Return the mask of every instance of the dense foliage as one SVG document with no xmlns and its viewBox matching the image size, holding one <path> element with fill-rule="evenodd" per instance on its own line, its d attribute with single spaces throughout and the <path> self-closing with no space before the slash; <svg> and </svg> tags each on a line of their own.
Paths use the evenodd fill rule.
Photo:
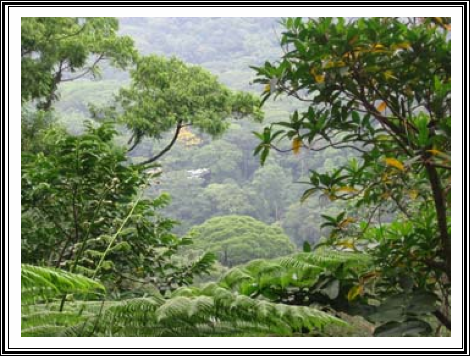
<svg viewBox="0 0 470 356">
<path fill-rule="evenodd" d="M 298 18 L 286 20 L 281 43 L 285 48 L 285 55 L 275 64 L 268 62 L 257 70 L 257 82 L 266 84 L 263 101 L 274 95 L 289 95 L 309 104 L 307 109 L 294 111 L 289 120 L 275 123 L 258 134 L 261 143 L 256 150 L 263 162 L 278 140 L 286 139 L 292 142 L 291 150 L 295 152 L 303 148 L 314 152 L 330 147 L 340 150 L 356 150 L 359 157 L 326 173 L 311 171 L 309 187 L 303 194 L 303 201 L 317 192 L 331 200 L 348 200 L 365 213 L 348 215 L 344 212 L 335 217 L 325 216 L 327 221 L 324 225 L 332 228 L 328 244 L 356 248 L 356 243 L 366 236 L 379 244 L 371 252 L 376 258 L 377 270 L 387 282 L 379 292 L 385 298 L 393 294 L 434 293 L 435 314 L 449 329 L 451 264 L 450 235 L 450 156 L 451 142 L 450 83 L 451 77 L 450 56 L 451 42 L 447 35 L 450 27 L 446 19 L 436 18 L 408 21 L 392 18 L 359 19 L 355 21 L 328 18 L 304 20 Z M 384 208 L 397 212 L 394 230 L 385 232 L 379 210 Z M 407 322 L 416 320 L 398 315 L 386 325 L 398 329 L 397 322 Z M 352 224 L 363 220 L 364 224 L 355 229 Z M 364 235 L 369 227 L 377 228 Z"/>
<path fill-rule="evenodd" d="M 207 220 L 204 224 L 197 226 L 190 230 L 189 234 L 194 237 L 194 243 L 190 248 L 200 249 L 203 251 L 210 251 L 217 254 L 219 260 L 222 264 L 230 267 L 236 265 L 242 264 L 255 259 L 264 258 L 272 258 L 289 254 L 295 251 L 295 247 L 281 228 L 273 226 L 269 226 L 248 216 L 228 216 L 218 217 Z"/>
<path fill-rule="evenodd" d="M 33 155 L 23 154 L 22 167 L 22 262 L 65 268 L 71 271 L 107 280 L 118 290 L 132 288 L 135 276 L 143 278 L 140 283 L 152 282 L 161 292 L 191 282 L 195 273 L 205 272 L 215 257 L 210 254 L 201 254 L 196 261 L 171 261 L 180 245 L 190 244 L 192 240 L 185 238 L 181 239 L 170 232 L 174 222 L 159 215 L 157 210 L 169 202 L 165 194 L 153 200 L 143 199 L 139 191 L 143 189 L 149 179 L 139 168 L 126 165 L 125 150 L 114 146 L 111 141 L 116 131 L 106 122 L 97 128 L 90 126 L 85 134 L 77 137 L 54 131 L 49 133 L 47 153 Z"/>
<path fill-rule="evenodd" d="M 100 63 L 107 61 L 119 68 L 125 68 L 132 62 L 136 55 L 132 38 L 117 35 L 119 23 L 117 19 L 108 17 L 104 18 L 48 17 L 23 17 L 21 23 L 21 93 L 22 101 L 37 100 L 38 106 L 48 110 L 57 98 L 58 85 L 63 82 L 76 80 L 86 76 L 97 77 L 100 73 Z"/>
<path fill-rule="evenodd" d="M 151 163 L 157 160 L 173 146 L 183 128 L 190 126 L 214 136 L 220 135 L 227 127 L 226 119 L 230 117 L 244 117 L 251 114 L 259 121 L 263 115 L 259 112 L 258 101 L 252 95 L 245 93 L 234 93 L 219 83 L 217 78 L 199 66 L 189 66 L 177 58 L 167 58 L 150 55 L 138 59 L 135 64 L 135 69 L 131 70 L 131 86 L 127 88 L 122 88 L 115 97 L 115 101 L 111 107 L 100 110 L 93 108 L 94 116 L 99 118 L 103 116 L 107 118 L 112 117 L 124 124 L 132 133 L 129 143 L 132 151 L 145 137 L 161 139 L 163 133 L 173 128 L 175 129 L 174 135 L 168 146 L 158 154 L 144 161 L 143 164 Z"/>
<path fill-rule="evenodd" d="M 296 18 L 278 19 L 212 18 L 122 18 L 51 18 L 22 18 L 22 169 L 21 173 L 22 336 L 446 336 L 450 334 L 451 265 L 450 246 L 451 101 L 450 90 L 450 18 Z"/>
</svg>

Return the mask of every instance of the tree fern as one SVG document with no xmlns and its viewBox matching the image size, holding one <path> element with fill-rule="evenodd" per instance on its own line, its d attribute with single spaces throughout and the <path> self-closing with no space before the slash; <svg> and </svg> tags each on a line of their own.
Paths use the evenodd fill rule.
<svg viewBox="0 0 470 356">
<path fill-rule="evenodd" d="M 220 284 L 225 287 L 235 290 L 243 294 L 249 294 L 254 291 L 262 288 L 266 286 L 279 286 L 280 288 L 295 287 L 307 287 L 311 286 L 318 281 L 321 275 L 327 273 L 333 273 L 341 267 L 345 271 L 353 273 L 359 273 L 364 272 L 371 268 L 372 264 L 370 257 L 361 253 L 342 252 L 329 250 L 321 251 L 318 250 L 313 253 L 301 253 L 272 260 L 258 260 L 252 261 L 245 265 L 231 269 L 221 279 Z"/>
<path fill-rule="evenodd" d="M 93 294 L 95 298 L 98 296 L 102 297 L 106 290 L 103 285 L 86 277 L 57 269 L 21 264 L 22 311 L 22 336 L 58 336 L 66 333 L 69 328 L 76 326 L 81 329 L 91 319 L 97 315 L 95 306 L 97 302 L 80 302 L 67 305 L 67 309 L 59 312 L 60 304 L 57 298 L 67 295 L 74 295 L 83 296 Z"/>
<path fill-rule="evenodd" d="M 221 336 L 266 335 L 287 336 L 303 330 L 314 330 L 321 331 L 326 325 L 335 325 L 347 327 L 346 322 L 314 308 L 294 306 L 273 303 L 265 300 L 258 300 L 242 295 L 238 295 L 215 284 L 211 284 L 202 289 L 194 288 L 184 288 L 177 290 L 171 298 L 166 300 L 160 297 L 128 300 L 118 305 L 108 307 L 100 324 L 100 334 L 108 336 Z"/>
<path fill-rule="evenodd" d="M 60 312 L 59 296 L 73 293 L 79 296 L 94 293 L 104 293 L 102 284 L 82 276 L 54 269 L 22 265 L 22 293 L 23 297 L 22 332 L 23 336 L 222 336 L 290 336 L 299 333 L 310 332 L 316 335 L 324 335 L 324 329 L 333 326 L 340 329 L 349 330 L 348 324 L 336 317 L 313 307 L 291 305 L 272 302 L 261 295 L 254 296 L 249 293 L 240 293 L 241 286 L 259 283 L 261 274 L 267 287 L 272 281 L 288 286 L 296 278 L 290 276 L 296 269 L 299 276 L 317 276 L 320 267 L 312 265 L 298 257 L 300 262 L 294 268 L 288 260 L 279 259 L 274 261 L 254 261 L 243 268 L 238 268 L 231 271 L 218 283 L 211 283 L 201 288 L 189 287 L 180 288 L 173 292 L 170 298 L 165 298 L 157 292 L 151 296 L 120 301 L 69 301 L 64 310 Z"/>
<path fill-rule="evenodd" d="M 22 305 L 31 304 L 40 301 L 46 301 L 52 298 L 60 295 L 76 293 L 83 294 L 93 293 L 98 294 L 105 294 L 105 289 L 103 285 L 89 278 L 76 274 L 69 273 L 59 269 L 22 264 L 21 271 Z"/>
</svg>

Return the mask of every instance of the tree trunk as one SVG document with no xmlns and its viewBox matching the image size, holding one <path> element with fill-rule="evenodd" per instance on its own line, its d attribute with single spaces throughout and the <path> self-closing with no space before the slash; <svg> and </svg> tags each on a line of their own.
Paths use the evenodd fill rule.
<svg viewBox="0 0 470 356">
<path fill-rule="evenodd" d="M 426 168 L 429 178 L 431 186 L 437 217 L 438 227 L 444 255 L 445 268 L 449 281 L 451 280 L 451 244 L 450 237 L 448 232 L 447 223 L 447 215 L 446 202 L 444 198 L 441 184 L 438 173 L 436 168 L 430 164 L 426 164 Z"/>
</svg>

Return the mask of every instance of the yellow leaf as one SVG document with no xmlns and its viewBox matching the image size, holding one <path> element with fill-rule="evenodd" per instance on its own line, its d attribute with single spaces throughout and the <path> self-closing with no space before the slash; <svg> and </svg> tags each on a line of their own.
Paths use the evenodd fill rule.
<svg viewBox="0 0 470 356">
<path fill-rule="evenodd" d="M 325 64 L 323 68 L 328 69 L 333 68 L 344 67 L 346 65 L 345 62 L 341 61 L 337 61 L 337 62 L 330 61 Z"/>
<path fill-rule="evenodd" d="M 350 249 L 355 249 L 355 245 L 352 242 L 348 241 L 341 241 L 343 242 L 339 242 L 334 245 L 339 246 Z"/>
<path fill-rule="evenodd" d="M 324 75 L 316 74 L 315 70 L 316 69 L 312 68 L 310 69 L 310 73 L 315 80 L 316 82 L 320 84 L 324 82 L 325 77 Z"/>
<path fill-rule="evenodd" d="M 358 192 L 356 191 L 358 190 L 352 187 L 344 186 L 337 189 L 337 192 L 341 192 L 352 193 Z"/>
<path fill-rule="evenodd" d="M 324 83 L 325 77 L 324 75 L 315 75 L 314 77 L 316 82 L 320 84 Z"/>
<path fill-rule="evenodd" d="M 390 70 L 388 70 L 384 72 L 384 75 L 387 80 L 390 79 L 398 79 L 392 74 L 394 73 Z"/>
<path fill-rule="evenodd" d="M 352 301 L 353 300 L 358 296 L 363 293 L 363 286 L 361 285 L 355 285 L 357 286 L 353 286 L 349 291 L 347 297 L 348 301 Z"/>
<path fill-rule="evenodd" d="M 377 108 L 377 109 L 379 112 L 383 112 L 387 107 L 386 103 L 384 102 L 382 102 Z"/>
<path fill-rule="evenodd" d="M 266 86 L 264 88 L 264 92 L 270 92 L 270 84 L 266 84 Z"/>
<path fill-rule="evenodd" d="M 434 155 L 444 154 L 440 151 L 435 149 L 431 149 L 426 151 L 429 152 L 433 154 Z"/>
<path fill-rule="evenodd" d="M 407 50 L 411 48 L 411 44 L 408 42 L 400 42 L 402 43 L 395 44 L 391 46 L 393 50 L 394 49 L 403 49 Z"/>
<path fill-rule="evenodd" d="M 437 282 L 437 279 L 433 277 L 432 277 L 428 279 L 427 279 L 426 283 L 434 286 Z"/>
<path fill-rule="evenodd" d="M 451 162 L 451 157 L 450 155 L 440 151 L 436 149 L 429 149 L 431 150 L 427 150 L 427 152 L 431 152 L 430 153 L 439 157 L 442 159 L 443 159 L 443 163 L 448 164 L 452 163 Z"/>
<path fill-rule="evenodd" d="M 343 228 L 350 224 L 351 223 L 355 222 L 357 220 L 353 219 L 355 218 L 349 217 L 345 219 L 338 225 L 341 228 Z"/>
<path fill-rule="evenodd" d="M 388 199 L 390 197 L 390 193 L 388 192 L 386 192 L 382 194 L 381 197 L 383 199 Z"/>
<path fill-rule="evenodd" d="M 293 140 L 292 144 L 292 148 L 293 152 L 295 155 L 299 154 L 302 143 L 302 142 L 301 138 L 297 137 Z"/>
<path fill-rule="evenodd" d="M 392 158 L 385 158 L 385 163 L 389 166 L 391 166 L 398 169 L 402 171 L 404 171 L 404 166 L 401 162 L 396 159 Z"/>
<path fill-rule="evenodd" d="M 405 93 L 408 97 L 412 97 L 414 94 L 413 90 L 408 86 L 405 89 Z"/>
<path fill-rule="evenodd" d="M 444 27 L 446 30 L 451 31 L 451 24 L 445 24 Z"/>
<path fill-rule="evenodd" d="M 372 272 L 368 272 L 362 275 L 359 280 L 360 280 L 361 284 L 363 283 L 367 283 L 370 279 L 375 278 L 379 276 L 380 276 L 380 272 L 374 271 L 370 271 Z"/>
<path fill-rule="evenodd" d="M 418 191 L 416 190 L 410 190 L 408 193 L 408 194 L 412 200 L 415 200 L 418 196 Z"/>
<path fill-rule="evenodd" d="M 384 48 L 386 47 L 380 44 L 376 44 L 371 51 L 373 53 L 382 53 L 387 52 L 386 48 Z"/>
<path fill-rule="evenodd" d="M 381 181 L 386 184 L 389 184 L 393 182 L 389 179 L 388 174 L 384 173 L 382 176 Z"/>
<path fill-rule="evenodd" d="M 434 20 L 440 24 L 443 24 L 443 21 L 441 17 L 433 17 Z"/>
</svg>

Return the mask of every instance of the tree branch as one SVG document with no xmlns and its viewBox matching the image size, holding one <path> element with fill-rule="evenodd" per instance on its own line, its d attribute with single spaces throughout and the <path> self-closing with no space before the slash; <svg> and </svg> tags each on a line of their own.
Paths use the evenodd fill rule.
<svg viewBox="0 0 470 356">
<path fill-rule="evenodd" d="M 426 170 L 428 174 L 434 201 L 437 217 L 438 227 L 440 235 L 440 238 L 444 252 L 444 255 L 446 267 L 446 273 L 450 281 L 451 279 L 451 244 L 447 226 L 446 203 L 443 196 L 443 192 L 438 174 L 436 169 L 433 165 L 428 163 L 426 157 L 425 158 L 426 165 L 425 163 Z"/>
<path fill-rule="evenodd" d="M 175 143 L 182 128 L 183 128 L 182 119 L 180 119 L 179 121 L 178 119 L 176 130 L 174 135 L 172 139 L 168 145 L 159 153 L 155 156 L 145 161 L 138 164 L 136 165 L 146 165 L 154 162 L 160 158 L 166 153 L 170 150 Z"/>
<path fill-rule="evenodd" d="M 450 332 L 451 328 L 451 322 L 441 311 L 437 310 L 432 314 L 440 321 Z"/>
<path fill-rule="evenodd" d="M 92 64 L 92 65 L 87 68 L 86 69 L 85 71 L 78 75 L 77 76 L 63 79 L 62 78 L 62 82 L 74 81 L 75 80 L 83 77 L 95 69 L 99 62 L 104 58 L 104 54 L 100 54 L 97 58 Z"/>
<path fill-rule="evenodd" d="M 140 141 L 140 140 L 136 138 L 134 142 L 130 148 L 129 147 L 127 151 L 128 153 L 132 151 L 139 145 Z M 129 143 L 131 142 L 133 138 L 132 137 L 130 141 L 129 139 Z"/>
</svg>

